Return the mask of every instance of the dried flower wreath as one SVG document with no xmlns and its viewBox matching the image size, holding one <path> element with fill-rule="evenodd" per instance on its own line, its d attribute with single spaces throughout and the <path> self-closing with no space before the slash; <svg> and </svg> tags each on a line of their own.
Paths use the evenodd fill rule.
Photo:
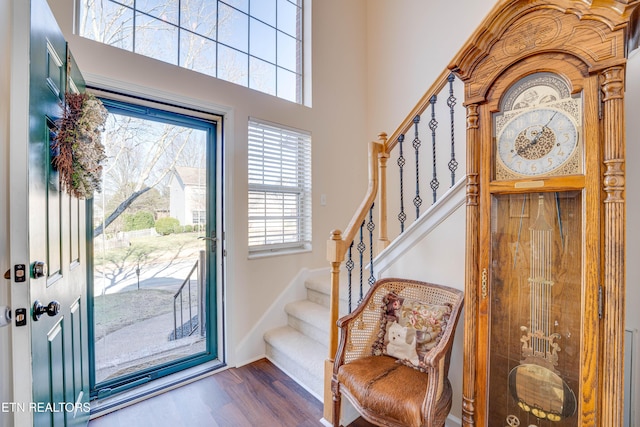
<svg viewBox="0 0 640 427">
<path fill-rule="evenodd" d="M 102 163 L 106 157 L 104 147 L 101 141 L 101 133 L 103 132 L 108 113 L 102 102 L 93 95 L 88 93 L 66 93 L 63 108 L 63 116 L 57 121 L 58 131 L 54 138 L 53 150 L 57 154 L 53 159 L 53 164 L 60 174 L 60 178 L 63 188 L 72 196 L 83 199 L 92 197 L 94 191 L 101 191 L 101 185 Z"/>
</svg>

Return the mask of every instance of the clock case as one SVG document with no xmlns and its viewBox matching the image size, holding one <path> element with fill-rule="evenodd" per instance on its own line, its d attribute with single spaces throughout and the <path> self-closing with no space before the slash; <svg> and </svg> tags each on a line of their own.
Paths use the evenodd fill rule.
<svg viewBox="0 0 640 427">
<path fill-rule="evenodd" d="M 627 45 L 637 21 L 636 1 L 500 1 L 449 66 L 465 82 L 465 105 L 467 109 L 467 164 L 465 318 L 462 426 L 622 426 L 625 274 L 624 270 L 625 188 L 624 82 Z M 574 408 L 558 417 L 520 408 L 509 386 L 509 374 L 518 366 L 531 362 L 524 353 L 527 329 L 532 328 L 530 310 L 522 301 L 532 300 L 525 289 L 519 297 L 514 296 L 522 286 L 512 282 L 529 281 L 532 270 L 520 267 L 518 279 L 495 267 L 512 264 L 518 240 L 519 215 L 537 216 L 536 204 L 542 199 L 547 219 L 557 217 L 556 199 L 566 228 L 560 233 L 557 219 L 552 226 L 552 246 L 560 248 L 564 238 L 571 239 L 572 256 L 550 257 L 556 263 L 553 272 L 564 285 L 551 291 L 555 307 L 573 309 L 572 319 L 568 320 L 551 315 L 553 325 L 557 321 L 565 330 L 545 332 L 561 334 L 558 364 L 569 358 L 574 370 L 549 363 L 548 368 L 566 384 L 570 392 L 559 386 L 567 396 L 574 395 Z M 500 113 L 508 90 L 535 73 L 550 73 L 566 81 L 572 95 L 582 97 L 580 173 L 550 173 L 539 176 L 496 179 L 495 115 Z M 496 358 L 506 346 L 511 346 L 516 359 L 496 380 Z M 524 320 L 509 318 L 511 308 L 525 312 Z M 519 234 L 530 233 L 535 220 L 527 219 L 528 225 Z M 514 344 L 514 338 L 498 339 L 510 333 L 523 340 Z M 561 279 L 557 268 L 571 264 Z M 499 399 L 506 400 L 507 409 L 501 412 Z M 523 378 L 537 370 L 523 368 Z M 509 230 L 510 237 L 505 240 L 500 231 Z M 505 280 L 513 283 L 503 292 Z M 569 223 L 567 211 L 573 212 Z"/>
</svg>

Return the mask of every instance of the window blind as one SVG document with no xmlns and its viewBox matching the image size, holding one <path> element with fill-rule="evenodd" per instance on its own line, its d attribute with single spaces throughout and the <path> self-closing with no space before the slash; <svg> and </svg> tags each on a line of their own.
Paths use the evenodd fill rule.
<svg viewBox="0 0 640 427">
<path fill-rule="evenodd" d="M 250 118 L 248 129 L 248 237 L 249 253 L 259 253 L 309 249 L 311 245 L 311 137 L 309 133 Z"/>
</svg>

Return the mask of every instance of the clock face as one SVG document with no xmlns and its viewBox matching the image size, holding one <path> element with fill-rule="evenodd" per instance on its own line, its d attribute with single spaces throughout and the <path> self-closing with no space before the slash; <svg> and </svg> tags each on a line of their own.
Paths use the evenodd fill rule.
<svg viewBox="0 0 640 427">
<path fill-rule="evenodd" d="M 499 166 L 518 176 L 541 176 L 551 174 L 563 166 L 573 157 L 578 147 L 579 136 L 578 127 L 570 115 L 559 109 L 550 107 L 541 107 L 532 109 L 528 109 L 513 116 L 506 122 L 497 137 L 497 150 Z"/>
</svg>

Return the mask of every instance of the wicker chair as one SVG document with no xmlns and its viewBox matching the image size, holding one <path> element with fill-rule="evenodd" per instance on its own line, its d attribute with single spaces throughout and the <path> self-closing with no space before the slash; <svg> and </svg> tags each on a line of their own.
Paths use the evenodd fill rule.
<svg viewBox="0 0 640 427">
<path fill-rule="evenodd" d="M 453 288 L 410 280 L 389 278 L 377 281 L 370 289 L 362 302 L 355 311 L 339 320 L 340 340 L 335 359 L 331 386 L 334 400 L 333 425 L 339 427 L 341 414 L 341 396 L 345 396 L 366 420 L 379 426 L 409 427 L 443 426 L 451 407 L 452 394 L 448 374 L 450 357 L 456 326 L 463 304 L 463 292 Z M 421 371 L 406 365 L 395 358 L 372 350 L 375 343 L 380 340 L 382 319 L 385 313 L 386 298 L 391 292 L 406 300 L 413 300 L 436 305 L 446 305 L 452 309 L 436 345 L 422 357 Z"/>
</svg>

